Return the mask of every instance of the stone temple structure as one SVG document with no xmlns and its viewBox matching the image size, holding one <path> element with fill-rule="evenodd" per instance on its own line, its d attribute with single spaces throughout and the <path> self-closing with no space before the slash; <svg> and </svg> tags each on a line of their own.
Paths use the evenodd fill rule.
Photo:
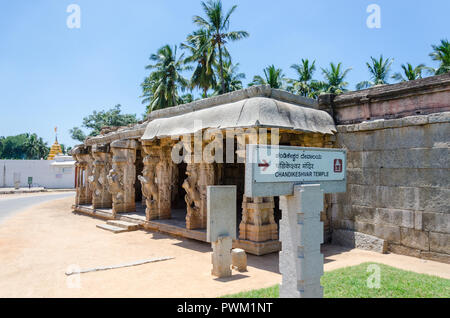
<svg viewBox="0 0 450 318">
<path fill-rule="evenodd" d="M 199 240 L 206 241 L 207 185 L 237 185 L 237 219 L 239 238 L 233 245 L 257 255 L 278 251 L 280 247 L 278 239 L 278 223 L 281 214 L 277 197 L 244 197 L 244 187 L 245 143 L 272 143 L 284 145 L 312 147 L 333 147 L 334 136 L 336 129 L 333 119 L 327 112 L 318 109 L 317 101 L 270 88 L 269 86 L 256 86 L 224 95 L 152 112 L 146 121 L 130 127 L 105 128 L 100 136 L 87 139 L 84 144 L 76 147 L 72 153 L 77 162 L 76 184 L 77 192 L 74 209 L 79 212 L 95 215 L 108 219 L 119 219 L 138 223 L 141 227 Z M 172 153 L 185 153 L 182 162 L 174 162 Z M 213 160 L 208 160 L 204 152 L 213 154 Z"/>
<path fill-rule="evenodd" d="M 316 101 L 264 86 L 256 86 L 232 93 L 166 109 L 152 112 L 145 121 L 130 127 L 104 128 L 101 135 L 87 140 L 72 151 L 77 162 L 75 211 L 103 218 L 112 222 L 129 221 L 141 228 L 206 241 L 206 189 L 208 185 L 237 185 L 237 211 L 238 237 L 232 245 L 253 254 L 260 255 L 280 250 L 279 237 L 280 206 L 278 197 L 244 197 L 244 172 L 245 144 L 277 143 L 291 146 L 345 148 L 347 152 L 347 193 L 326 194 L 321 220 L 324 224 L 324 241 L 382 252 L 391 252 L 450 263 L 450 73 L 396 84 L 377 86 L 369 89 L 338 95 L 324 94 Z M 212 160 L 201 151 L 215 155 Z M 184 160 L 175 160 L 182 153 Z"/>
</svg>

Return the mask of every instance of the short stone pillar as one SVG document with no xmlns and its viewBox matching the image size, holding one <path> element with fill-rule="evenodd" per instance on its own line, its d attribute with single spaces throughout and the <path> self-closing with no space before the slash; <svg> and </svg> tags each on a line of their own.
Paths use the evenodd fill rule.
<svg viewBox="0 0 450 318">
<path fill-rule="evenodd" d="M 232 274 L 231 268 L 232 262 L 231 252 L 232 246 L 232 238 L 229 236 L 220 236 L 216 241 L 211 243 L 213 248 L 212 259 L 212 264 L 213 266 L 211 274 L 220 278 L 226 277 L 230 277 Z"/>
<path fill-rule="evenodd" d="M 117 213 L 126 212 L 133 212 L 136 210 L 135 203 L 135 190 L 134 186 L 136 178 L 136 169 L 134 164 L 136 159 L 136 152 L 137 142 L 134 140 L 118 140 L 111 143 L 111 147 L 113 155 L 112 162 L 112 168 L 107 177 L 109 186 L 108 188 L 112 195 L 113 205 L 112 212 L 114 217 Z"/>
<path fill-rule="evenodd" d="M 231 253 L 232 257 L 232 267 L 240 272 L 244 272 L 247 271 L 247 256 L 245 250 L 238 248 L 234 248 L 236 249 L 232 249 Z"/>
<path fill-rule="evenodd" d="M 320 246 L 323 242 L 323 224 L 320 220 L 320 213 L 323 209 L 323 192 L 318 185 L 296 185 L 292 196 L 284 196 L 280 197 L 280 207 L 282 211 L 282 218 L 280 221 L 280 238 L 282 246 L 282 250 L 279 254 L 279 266 L 282 277 L 282 282 L 280 286 L 280 298 L 319 298 L 323 297 L 323 289 L 320 284 L 320 279 L 323 274 L 323 256 L 320 251 Z"/>
<path fill-rule="evenodd" d="M 112 208 L 112 196 L 108 189 L 107 176 L 111 167 L 111 155 L 109 152 L 109 146 L 105 145 L 94 145 L 92 148 L 92 155 L 94 159 L 93 164 L 93 173 L 90 179 L 92 190 L 92 204 L 94 209 L 103 208 Z"/>
</svg>

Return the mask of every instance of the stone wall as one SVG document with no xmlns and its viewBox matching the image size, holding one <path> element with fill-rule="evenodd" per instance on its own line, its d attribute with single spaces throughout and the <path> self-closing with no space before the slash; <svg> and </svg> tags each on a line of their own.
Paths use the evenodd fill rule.
<svg viewBox="0 0 450 318">
<path fill-rule="evenodd" d="M 441 112 L 427 115 L 412 116 L 396 119 L 383 119 L 355 124 L 338 126 L 337 146 L 348 149 L 348 181 L 346 194 L 332 194 L 332 202 L 330 206 L 333 231 L 351 230 L 375 236 L 386 241 L 388 250 L 397 253 L 446 262 L 450 263 L 450 157 L 449 153 L 450 135 L 450 112 Z"/>
</svg>

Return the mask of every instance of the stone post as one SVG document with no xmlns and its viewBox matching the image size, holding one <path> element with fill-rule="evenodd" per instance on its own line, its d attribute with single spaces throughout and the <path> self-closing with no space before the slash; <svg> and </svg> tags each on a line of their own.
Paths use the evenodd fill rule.
<svg viewBox="0 0 450 318">
<path fill-rule="evenodd" d="M 93 195 L 92 204 L 94 209 L 101 208 L 112 208 L 112 196 L 108 189 L 107 176 L 110 170 L 111 164 L 111 155 L 109 152 L 109 146 L 105 145 L 94 145 L 92 148 L 92 154 L 94 159 L 93 166 L 93 174 L 91 177 L 91 182 Z"/>
<path fill-rule="evenodd" d="M 227 277 L 231 277 L 232 273 L 231 267 L 232 263 L 231 248 L 232 250 L 232 238 L 229 236 L 220 236 L 216 241 L 211 243 L 213 251 L 212 254 L 212 263 L 213 267 L 211 273 L 211 274 L 220 278 Z"/>
<path fill-rule="evenodd" d="M 172 161 L 171 152 L 171 140 L 161 140 L 161 146 L 159 150 L 159 161 L 156 167 L 156 173 L 158 188 L 158 197 L 159 219 L 171 219 L 171 201 L 172 197 L 171 195 L 173 185 L 172 181 L 174 165 Z"/>
<path fill-rule="evenodd" d="M 282 210 L 282 218 L 280 221 L 280 237 L 282 245 L 282 249 L 279 255 L 279 266 L 282 277 L 282 282 L 280 286 L 280 298 L 319 298 L 323 297 L 323 289 L 320 285 L 320 279 L 323 274 L 323 256 L 320 251 L 320 246 L 323 242 L 323 225 L 320 219 L 320 213 L 323 209 L 323 192 L 319 185 L 294 186 L 294 194 L 291 196 L 280 196 L 280 206 Z"/>
<path fill-rule="evenodd" d="M 148 221 L 160 218 L 159 209 L 159 189 L 156 178 L 156 167 L 160 160 L 159 152 L 160 152 L 159 146 L 150 144 L 146 144 L 146 142 L 143 142 L 143 150 L 146 156 L 143 158 L 144 168 L 142 174 L 142 176 L 137 177 L 141 183 L 142 187 L 142 191 L 146 201 L 146 220 Z"/>
<path fill-rule="evenodd" d="M 136 177 L 136 170 L 134 165 L 136 158 L 136 150 L 137 144 L 135 140 L 118 140 L 111 143 L 111 147 L 113 155 L 112 162 L 112 168 L 107 177 L 109 186 L 108 188 L 112 195 L 113 207 L 113 216 L 115 217 L 116 213 L 127 212 L 133 212 L 136 210 L 135 203 L 135 190 L 134 186 Z"/>
<path fill-rule="evenodd" d="M 77 162 L 76 164 L 77 170 L 77 184 L 75 204 L 78 205 L 88 205 L 92 203 L 92 192 L 89 185 L 89 178 L 91 177 L 93 168 L 93 159 L 89 152 L 88 148 L 82 147 L 76 147 L 73 152 L 73 155 Z"/>
</svg>

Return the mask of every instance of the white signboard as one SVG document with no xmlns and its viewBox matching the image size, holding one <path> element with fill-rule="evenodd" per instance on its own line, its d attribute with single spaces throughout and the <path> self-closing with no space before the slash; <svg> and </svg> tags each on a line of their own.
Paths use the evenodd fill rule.
<svg viewBox="0 0 450 318">
<path fill-rule="evenodd" d="M 254 171 L 254 178 L 256 182 L 287 182 L 340 181 L 345 180 L 345 152 L 341 150 L 327 150 L 315 148 L 292 148 L 294 149 L 279 147 L 251 147 L 253 154 L 252 158 L 258 163 L 253 165 Z"/>
<path fill-rule="evenodd" d="M 245 192 L 247 196 L 265 196 L 284 195 L 292 193 L 294 184 L 320 184 L 322 188 L 326 193 L 337 192 L 345 192 L 346 184 L 346 151 L 342 149 L 324 148 L 311 148 L 284 146 L 260 145 L 247 145 L 247 151 Z"/>
</svg>

